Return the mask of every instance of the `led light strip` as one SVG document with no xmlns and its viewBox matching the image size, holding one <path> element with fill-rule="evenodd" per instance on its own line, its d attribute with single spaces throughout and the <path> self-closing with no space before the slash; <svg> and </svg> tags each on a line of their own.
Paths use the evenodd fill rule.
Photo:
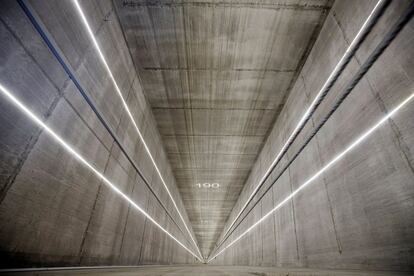
<svg viewBox="0 0 414 276">
<path fill-rule="evenodd" d="M 237 220 L 243 212 L 251 200 L 267 178 L 275 165 L 279 160 L 289 144 L 290 144 L 292 140 L 297 134 L 297 133 L 303 126 L 314 107 L 317 105 L 322 95 L 327 88 L 331 83 L 346 62 L 349 57 L 349 55 L 353 52 L 363 36 L 366 29 L 373 17 L 380 9 L 387 0 L 379 0 L 369 15 L 353 40 L 331 73 L 306 111 L 287 140 L 286 141 L 273 161 L 250 195 L 245 203 L 222 236 L 222 242 L 226 236 Z"/>
<path fill-rule="evenodd" d="M 84 164 L 88 168 L 93 172 L 101 179 L 103 180 L 105 184 L 140 212 L 148 219 L 164 232 L 181 246 L 192 255 L 197 258 L 200 262 L 204 262 L 200 258 L 182 243 L 174 236 L 170 233 L 157 222 L 144 210 L 125 194 L 117 187 L 92 165 L 82 156 L 65 141 L 53 130 L 49 127 L 38 117 L 17 98 L 5 87 L 0 83 L 0 91 L 14 104 L 34 122 L 45 130 L 59 143 L 71 154 Z"/>
<path fill-rule="evenodd" d="M 169 189 L 163 178 L 161 173 L 147 145 L 136 122 L 135 121 L 131 112 L 126 102 L 116 81 L 102 52 L 83 11 L 78 1 L 79 0 L 72 0 L 77 10 L 94 45 L 104 66 L 108 73 L 110 78 L 112 81 L 117 93 L 120 98 L 125 109 L 137 132 L 139 137 L 143 144 L 145 149 L 153 164 L 165 188 L 185 227 L 199 254 L 203 258 L 198 246 L 189 229 Z"/>
<path fill-rule="evenodd" d="M 414 98 L 414 93 L 413 93 L 390 112 L 380 120 L 372 127 L 364 133 L 357 139 L 352 143 L 343 151 L 334 158 L 320 170 L 310 178 L 278 204 L 270 211 L 260 219 L 251 226 L 239 236 L 211 258 L 206 262 L 209 263 L 213 259 L 220 255 L 227 249 L 237 242 L 244 236 L 261 223 L 266 219 L 273 213 L 284 205 L 297 194 L 310 184 L 333 165 L 340 160 L 350 151 L 360 144 L 362 142 L 377 129 L 392 116 L 408 103 L 408 102 Z"/>
</svg>

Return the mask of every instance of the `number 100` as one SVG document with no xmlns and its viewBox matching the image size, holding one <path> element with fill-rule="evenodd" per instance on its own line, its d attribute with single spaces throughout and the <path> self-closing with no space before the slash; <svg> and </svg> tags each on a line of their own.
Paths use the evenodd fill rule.
<svg viewBox="0 0 414 276">
<path fill-rule="evenodd" d="M 218 183 L 198 183 L 195 185 L 199 188 L 215 188 L 215 189 L 220 187 L 220 184 Z"/>
</svg>

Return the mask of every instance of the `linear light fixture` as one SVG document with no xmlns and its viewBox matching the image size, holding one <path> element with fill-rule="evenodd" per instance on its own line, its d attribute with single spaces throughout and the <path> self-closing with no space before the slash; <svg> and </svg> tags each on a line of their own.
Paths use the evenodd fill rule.
<svg viewBox="0 0 414 276">
<path fill-rule="evenodd" d="M 42 128 L 60 144 L 72 155 L 99 177 L 111 190 L 120 196 L 131 205 L 140 212 L 149 220 L 176 242 L 187 251 L 201 262 L 204 262 L 200 258 L 164 228 L 153 218 L 143 209 L 137 204 L 129 197 L 125 194 L 114 184 L 109 180 L 91 164 L 69 144 L 62 138 L 52 129 L 48 126 L 36 115 L 28 108 L 5 87 L 0 83 L 0 90 L 7 98 L 11 102 L 17 107 L 33 121 Z"/>
<path fill-rule="evenodd" d="M 282 147 L 277 155 L 274 159 L 271 164 L 250 195 L 230 225 L 224 233 L 223 238 L 224 239 L 234 224 L 243 212 L 253 197 L 272 171 L 273 167 L 279 160 L 286 149 L 298 132 L 303 126 L 314 107 L 318 104 L 321 97 L 324 92 L 331 83 L 346 62 L 350 55 L 355 49 L 355 48 L 360 42 L 366 30 L 374 16 L 383 6 L 386 0 L 379 0 L 363 24 L 355 37 L 339 61 L 336 65 L 326 81 L 317 94 L 308 108 L 303 115 L 285 143 Z"/>
<path fill-rule="evenodd" d="M 106 69 L 118 95 L 120 98 L 125 109 L 137 132 L 139 137 L 143 144 L 145 149 L 153 164 L 167 192 L 185 227 L 199 254 L 203 259 L 203 256 L 200 251 L 198 245 L 195 240 L 184 219 L 165 181 L 145 141 L 137 124 L 134 119 L 132 114 L 126 102 L 116 81 L 96 39 L 81 7 L 78 0 L 73 0 L 73 2 L 91 39 L 96 50 L 105 68 Z"/>
<path fill-rule="evenodd" d="M 333 165 L 340 160 L 349 152 L 356 147 L 367 138 L 385 122 L 392 116 L 396 113 L 410 101 L 414 98 L 414 93 L 413 93 L 403 101 L 374 125 L 370 128 L 357 139 L 353 142 L 343 151 L 337 155 L 328 163 L 326 165 L 290 194 L 272 209 L 240 235 L 234 240 L 226 246 L 220 251 L 207 261 L 207 263 L 221 254 L 227 249 L 237 242 L 244 236 L 256 227 L 266 219 L 273 213 L 284 205 L 297 194 L 310 184 Z"/>
</svg>

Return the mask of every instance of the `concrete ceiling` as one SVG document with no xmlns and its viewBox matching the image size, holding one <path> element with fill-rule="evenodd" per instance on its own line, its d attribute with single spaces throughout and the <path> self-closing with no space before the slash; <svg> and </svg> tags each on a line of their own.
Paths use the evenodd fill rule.
<svg viewBox="0 0 414 276">
<path fill-rule="evenodd" d="M 290 87 L 317 35 L 331 4 L 329 0 L 299 1 L 290 0 L 186 1 L 114 1 L 121 25 L 147 98 L 151 105 L 189 217 L 204 257 L 209 255 L 239 195 L 245 181 L 274 121 L 282 108 Z M 200 188 L 197 183 L 219 183 L 219 188 Z"/>
</svg>

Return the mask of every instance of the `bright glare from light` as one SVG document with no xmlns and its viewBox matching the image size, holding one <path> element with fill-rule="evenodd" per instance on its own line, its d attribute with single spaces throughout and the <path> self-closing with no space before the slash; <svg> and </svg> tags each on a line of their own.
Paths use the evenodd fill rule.
<svg viewBox="0 0 414 276">
<path fill-rule="evenodd" d="M 53 130 L 49 127 L 38 117 L 29 109 L 18 99 L 6 88 L 0 83 L 0 91 L 14 104 L 25 114 L 33 121 L 42 128 L 48 133 L 60 144 L 71 154 L 75 157 L 101 179 L 102 179 L 107 186 L 113 191 L 120 196 L 140 212 L 149 220 L 176 242 L 187 251 L 201 262 L 203 262 L 201 259 L 182 243 L 174 236 L 170 233 L 157 222 L 144 210 L 125 194 L 114 184 L 109 180 L 82 156 L 70 145 L 65 141 Z"/>
<path fill-rule="evenodd" d="M 134 119 L 132 114 L 126 102 L 116 81 L 104 56 L 88 22 L 84 13 L 78 1 L 79 0 L 72 0 L 77 10 L 94 45 L 103 64 L 108 73 L 111 80 L 112 81 L 117 93 L 119 96 L 125 109 L 137 132 L 139 137 L 143 144 L 145 149 L 153 164 L 167 192 L 185 227 L 199 254 L 203 258 L 198 246 L 181 213 L 167 185 L 164 180 L 162 175 L 144 139 L 138 126 Z"/>
<path fill-rule="evenodd" d="M 266 214 L 260 219 L 251 226 L 239 236 L 211 258 L 207 261 L 209 262 L 221 254 L 257 226 L 270 216 L 273 213 L 280 208 L 285 204 L 297 194 L 310 184 L 333 165 L 340 160 L 350 151 L 360 144 L 362 142 L 377 129 L 392 116 L 397 112 L 411 100 L 414 98 L 414 93 L 413 93 L 390 112 L 364 133 L 344 150 L 340 153 L 314 175 L 284 199 L 270 211 Z"/>
<path fill-rule="evenodd" d="M 327 86 L 332 80 L 335 75 L 346 60 L 347 56 L 353 51 L 365 29 L 372 17 L 376 12 L 385 0 L 379 0 L 370 14 L 367 18 L 355 37 L 347 49 L 344 54 L 335 67 L 314 99 L 311 104 L 301 118 L 293 131 L 288 138 L 271 164 L 250 195 L 247 200 L 223 235 L 223 239 L 224 238 L 245 209 L 250 201 L 257 191 L 262 185 L 265 180 L 270 173 L 274 165 L 278 162 L 286 148 L 302 126 L 309 115 L 311 111 L 318 102 L 323 92 Z"/>
</svg>

